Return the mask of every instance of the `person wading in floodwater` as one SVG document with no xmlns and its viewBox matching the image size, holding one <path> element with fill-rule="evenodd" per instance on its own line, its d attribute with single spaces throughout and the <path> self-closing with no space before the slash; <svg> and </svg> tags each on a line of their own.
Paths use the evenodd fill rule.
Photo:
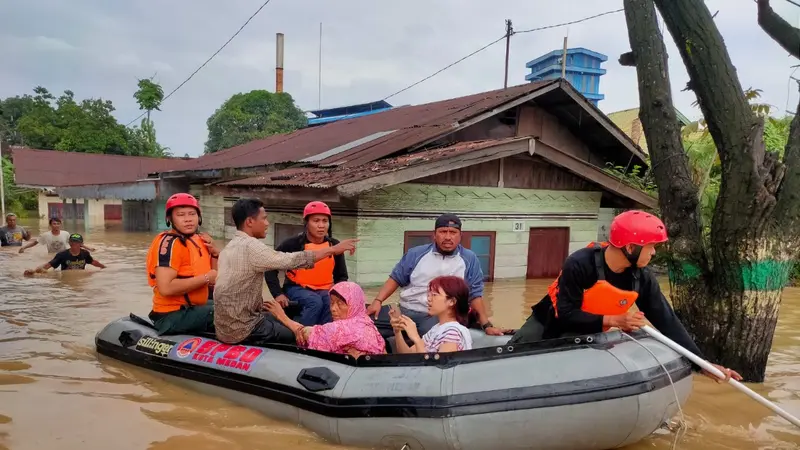
<svg viewBox="0 0 800 450">
<path fill-rule="evenodd" d="M 33 269 L 25 270 L 24 275 L 29 276 L 35 273 L 43 273 L 51 268 L 56 269 L 60 268 L 62 271 L 73 270 L 84 270 L 87 264 L 103 269 L 107 267 L 93 258 L 89 251 L 83 248 L 83 237 L 79 234 L 73 234 L 69 236 L 69 248 L 56 254 L 51 261 Z"/>
<path fill-rule="evenodd" d="M 68 240 L 70 233 L 62 229 L 62 222 L 60 218 L 56 217 L 49 218 L 49 231 L 41 234 L 37 237 L 32 239 L 18 251 L 21 255 L 26 250 L 35 246 L 40 243 L 46 247 L 48 253 L 58 253 L 69 248 L 69 244 Z M 94 251 L 94 249 L 82 244 L 82 248 L 90 252 Z"/>
<path fill-rule="evenodd" d="M 149 317 L 153 322 L 159 334 L 173 334 L 192 333 L 213 330 L 213 307 L 209 302 L 209 286 L 213 285 L 217 277 L 216 262 L 219 253 L 209 235 L 199 236 L 197 232 L 202 222 L 201 210 L 195 197 L 184 192 L 172 196 L 167 200 L 165 215 L 167 224 L 171 229 L 156 236 L 149 249 L 146 262 L 149 285 L 153 288 L 153 306 Z"/>
<path fill-rule="evenodd" d="M 23 241 L 26 241 L 30 239 L 30 234 L 24 227 L 17 225 L 17 216 L 13 213 L 8 213 L 6 216 L 6 226 L 0 228 L 0 246 L 21 246 Z"/>
<path fill-rule="evenodd" d="M 532 314 L 509 342 L 509 344 L 520 344 L 561 337 L 600 333 L 614 327 L 627 332 L 635 331 L 646 324 L 645 317 L 662 333 L 691 352 L 704 359 L 700 350 L 691 338 L 665 298 L 655 277 L 647 267 L 655 253 L 655 246 L 668 240 L 666 228 L 661 219 L 642 211 L 631 210 L 616 216 L 610 226 L 609 242 L 594 243 L 571 254 L 565 261 L 558 277 L 549 287 L 547 295 L 532 308 Z M 728 378 L 742 379 L 738 372 L 714 364 Z M 703 370 L 704 374 L 717 381 L 723 381 Z M 629 311 L 634 304 L 638 306 L 639 312 Z"/>
</svg>

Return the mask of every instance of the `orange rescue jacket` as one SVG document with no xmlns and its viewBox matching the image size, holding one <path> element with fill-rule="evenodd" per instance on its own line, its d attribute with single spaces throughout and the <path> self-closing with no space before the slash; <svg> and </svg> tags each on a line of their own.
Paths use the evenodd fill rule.
<svg viewBox="0 0 800 450">
<path fill-rule="evenodd" d="M 335 264 L 335 260 L 332 255 L 316 262 L 313 268 L 307 269 L 294 269 L 286 272 L 286 276 L 294 283 L 304 288 L 316 290 L 328 290 L 334 285 L 334 279 L 333 275 Z M 333 244 L 329 241 L 326 241 L 320 244 L 306 243 L 304 247 L 305 251 L 313 251 L 329 247 Z"/>
<path fill-rule="evenodd" d="M 581 309 L 586 312 L 598 315 L 616 315 L 625 314 L 633 305 L 638 298 L 639 278 L 634 276 L 634 285 L 631 291 L 620 289 L 610 284 L 605 278 L 604 248 L 608 246 L 608 242 L 597 243 L 592 241 L 587 247 L 595 248 L 595 264 L 597 272 L 597 282 L 588 289 L 584 290 Z M 548 294 L 555 310 L 555 316 L 558 317 L 558 285 L 561 272 L 548 289 Z M 604 331 L 608 331 L 608 327 L 604 327 Z"/>
<path fill-rule="evenodd" d="M 205 305 L 208 301 L 209 293 L 209 286 L 205 285 L 193 291 L 180 295 L 165 296 L 158 291 L 155 273 L 157 267 L 170 267 L 177 271 L 177 278 L 190 278 L 207 273 L 211 270 L 211 255 L 202 239 L 196 234 L 189 237 L 182 236 L 171 231 L 167 231 L 159 234 L 152 242 L 148 252 L 146 265 L 148 274 L 148 284 L 153 288 L 153 312 L 160 313 L 167 313 L 179 310 L 183 306 Z"/>
</svg>

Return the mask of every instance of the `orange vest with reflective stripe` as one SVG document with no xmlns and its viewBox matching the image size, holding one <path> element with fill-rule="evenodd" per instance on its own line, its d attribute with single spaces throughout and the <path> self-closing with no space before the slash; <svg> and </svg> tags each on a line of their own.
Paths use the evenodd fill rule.
<svg viewBox="0 0 800 450">
<path fill-rule="evenodd" d="M 296 269 L 287 271 L 286 276 L 294 283 L 302 287 L 315 290 L 329 290 L 333 285 L 333 273 L 335 265 L 335 261 L 333 255 L 316 262 L 313 268 L 307 269 Z M 305 251 L 312 251 L 330 247 L 331 243 L 327 241 L 320 244 L 306 243 L 304 247 Z"/>
<path fill-rule="evenodd" d="M 581 309 L 586 312 L 597 315 L 610 316 L 624 314 L 632 307 L 638 297 L 639 280 L 638 276 L 634 276 L 634 287 L 630 291 L 617 288 L 605 280 L 604 248 L 608 246 L 608 242 L 597 243 L 593 242 L 586 247 L 595 249 L 595 263 L 598 281 L 588 289 L 584 290 Z M 555 316 L 558 317 L 558 310 L 557 305 L 558 299 L 557 295 L 559 291 L 558 284 L 561 272 L 548 289 L 548 294 L 555 310 Z M 604 327 L 604 331 L 608 331 L 608 327 Z"/>
<path fill-rule="evenodd" d="M 205 244 L 199 236 L 195 234 L 188 238 L 169 231 L 159 234 L 152 242 L 147 255 L 146 265 L 148 274 L 148 284 L 153 288 L 153 312 L 160 313 L 166 313 L 179 310 L 183 306 L 204 305 L 208 302 L 209 292 L 208 285 L 204 285 L 193 291 L 178 295 L 165 296 L 159 292 L 156 283 L 155 271 L 158 266 L 168 266 L 178 271 L 177 278 L 190 278 L 207 273 L 211 270 L 211 256 Z"/>
</svg>

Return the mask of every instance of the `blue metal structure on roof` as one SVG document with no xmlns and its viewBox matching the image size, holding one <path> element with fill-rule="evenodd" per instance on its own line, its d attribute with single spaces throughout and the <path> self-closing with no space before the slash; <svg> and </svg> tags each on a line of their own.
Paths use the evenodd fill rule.
<svg viewBox="0 0 800 450">
<path fill-rule="evenodd" d="M 310 111 L 315 117 L 308 119 L 308 126 L 319 125 L 345 119 L 349 119 L 385 111 L 390 109 L 394 106 L 383 100 L 372 102 Z"/>
<path fill-rule="evenodd" d="M 609 59 L 606 55 L 579 47 L 567 49 L 567 56 L 565 72 L 565 78 L 595 106 L 600 100 L 604 99 L 604 95 L 600 93 L 599 86 L 600 77 L 606 73 L 605 69 L 601 68 L 601 64 Z M 554 50 L 527 63 L 526 67 L 532 71 L 524 77 L 531 82 L 560 78 L 563 50 Z"/>
</svg>

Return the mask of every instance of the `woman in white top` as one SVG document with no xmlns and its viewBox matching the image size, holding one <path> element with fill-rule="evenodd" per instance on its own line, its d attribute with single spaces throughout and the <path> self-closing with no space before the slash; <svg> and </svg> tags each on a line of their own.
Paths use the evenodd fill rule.
<svg viewBox="0 0 800 450">
<path fill-rule="evenodd" d="M 429 330 L 424 336 L 420 337 L 414 321 L 393 308 L 390 313 L 396 341 L 396 348 L 399 353 L 451 352 L 472 349 L 472 341 L 470 333 L 466 326 L 469 309 L 469 288 L 463 278 L 455 276 L 443 276 L 432 279 L 429 284 L 428 293 L 428 314 L 438 318 L 438 323 Z M 409 346 L 403 337 L 402 331 L 406 332 L 413 345 Z"/>
</svg>

